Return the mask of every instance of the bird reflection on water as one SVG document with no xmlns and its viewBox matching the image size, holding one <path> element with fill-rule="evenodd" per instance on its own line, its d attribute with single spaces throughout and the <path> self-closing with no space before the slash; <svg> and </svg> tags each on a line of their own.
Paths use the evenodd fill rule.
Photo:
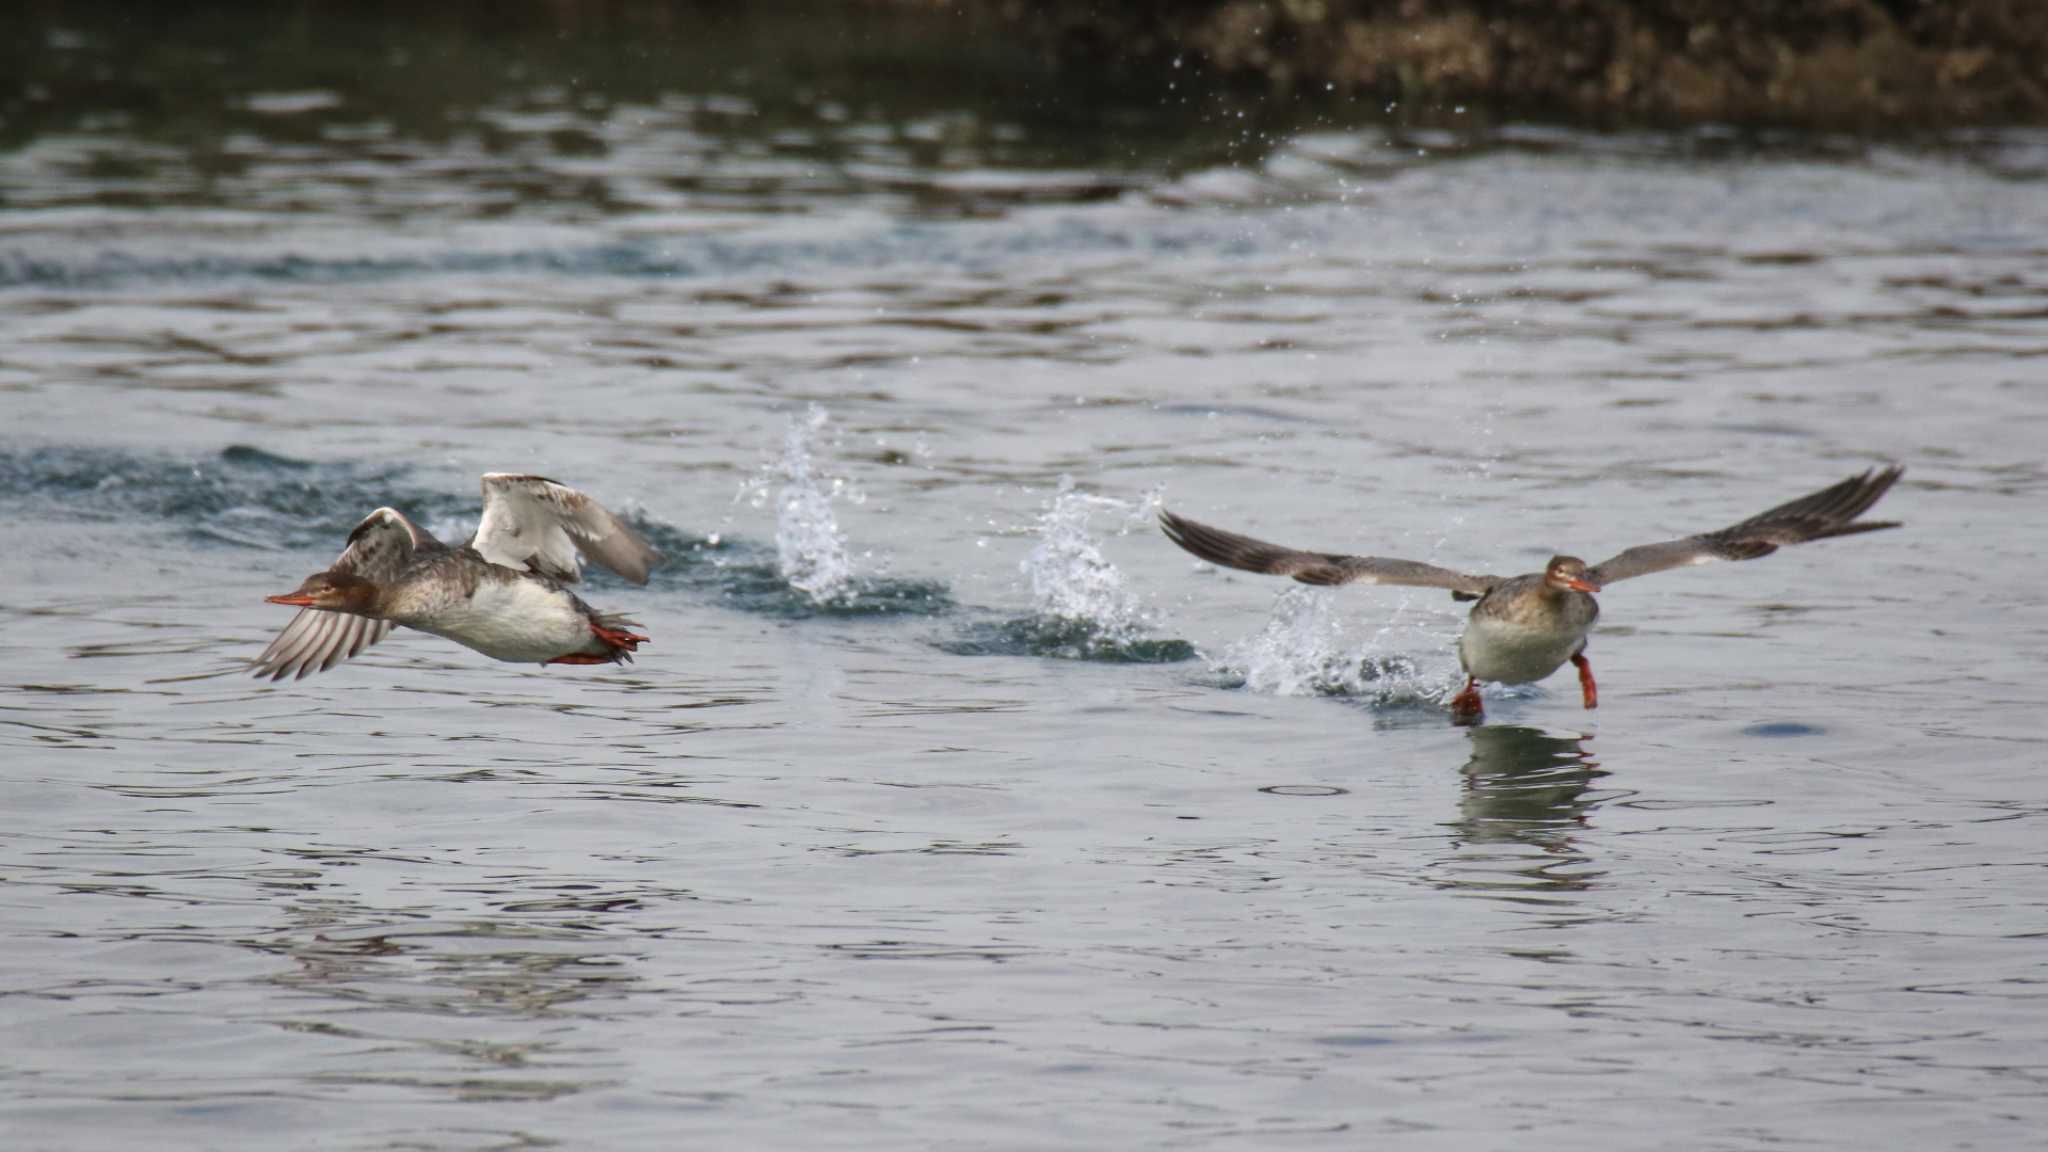
<svg viewBox="0 0 2048 1152">
<path fill-rule="evenodd" d="M 1593 887 L 1602 875 L 1575 837 L 1586 825 L 1588 816 L 1602 803 L 1625 793 L 1593 787 L 1606 774 L 1584 744 L 1589 737 L 1518 726 L 1486 725 L 1470 730 L 1470 757 L 1462 769 L 1465 787 L 1454 829 L 1455 857 L 1447 862 L 1453 873 L 1444 886 L 1474 890 L 1511 899 L 1532 899 Z"/>
</svg>

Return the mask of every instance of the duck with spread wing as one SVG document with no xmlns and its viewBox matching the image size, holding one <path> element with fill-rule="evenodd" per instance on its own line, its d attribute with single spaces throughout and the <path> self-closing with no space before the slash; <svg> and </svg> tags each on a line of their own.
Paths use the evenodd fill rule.
<svg viewBox="0 0 2048 1152">
<path fill-rule="evenodd" d="M 379 507 L 356 526 L 338 560 L 291 592 L 265 599 L 302 609 L 253 663 L 254 674 L 276 680 L 326 670 L 372 646 L 400 625 L 442 636 L 501 661 L 552 664 L 624 663 L 647 637 L 631 631 L 640 625 L 624 616 L 596 611 L 567 588 L 581 576 L 579 553 L 638 585 L 661 558 L 637 532 L 582 492 L 539 476 L 493 472 L 482 477 L 483 513 L 474 537 L 461 547 L 448 545 L 393 508 Z"/>
<path fill-rule="evenodd" d="M 1675 568 L 1718 561 L 1757 559 L 1787 545 L 1896 527 L 1896 522 L 1858 520 L 1897 480 L 1904 470 L 1895 466 L 1865 472 L 1721 530 L 1630 548 L 1595 566 L 1568 555 L 1554 556 L 1540 573 L 1509 577 L 1464 573 L 1416 561 L 1301 551 L 1212 528 L 1162 511 L 1163 531 L 1178 545 L 1201 559 L 1230 568 L 1288 576 L 1310 585 L 1380 584 L 1444 588 L 1460 600 L 1476 600 L 1457 648 L 1468 681 L 1451 702 L 1454 720 L 1471 723 L 1483 713 L 1478 688 L 1480 681 L 1519 684 L 1544 679 L 1568 661 L 1577 667 L 1585 709 L 1597 707 L 1597 688 L 1585 651 L 1588 635 L 1600 612 L 1594 594 L 1615 582 Z"/>
</svg>

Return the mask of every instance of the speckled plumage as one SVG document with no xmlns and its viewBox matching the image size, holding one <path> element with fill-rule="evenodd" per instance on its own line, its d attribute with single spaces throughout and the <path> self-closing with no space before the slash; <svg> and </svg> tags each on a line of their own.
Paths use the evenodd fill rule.
<svg viewBox="0 0 2048 1152">
<path fill-rule="evenodd" d="M 483 477 L 484 512 L 475 536 L 462 547 L 451 547 L 392 508 L 377 508 L 351 531 L 347 547 L 328 570 L 309 578 L 296 592 L 269 600 L 302 608 L 254 664 L 256 675 L 279 679 L 328 669 L 382 639 L 396 625 L 436 634 L 498 659 L 515 662 L 564 663 L 626 662 L 644 637 L 631 634 L 632 620 L 596 611 L 566 588 L 580 576 L 579 552 L 638 584 L 661 557 L 634 531 L 583 493 L 538 476 L 495 473 Z"/>
<path fill-rule="evenodd" d="M 1531 682 L 1547 677 L 1585 647 L 1586 639 L 1600 612 L 1595 597 L 1581 591 L 1551 588 L 1544 574 L 1531 574 L 1500 581 L 1473 605 L 1458 643 L 1461 664 L 1469 676 L 1484 681 L 1514 684 Z"/>
</svg>

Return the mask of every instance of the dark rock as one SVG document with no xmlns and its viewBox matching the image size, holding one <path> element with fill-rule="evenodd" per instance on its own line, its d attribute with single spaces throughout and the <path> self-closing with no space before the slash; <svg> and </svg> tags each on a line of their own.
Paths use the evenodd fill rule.
<svg viewBox="0 0 2048 1152">
<path fill-rule="evenodd" d="M 1415 102 L 1475 102 L 1506 116 L 1562 114 L 1619 122 L 1776 124 L 1855 129 L 2048 121 L 2048 2 L 2025 0 L 1139 0 L 1116 4 L 971 0 L 966 6 L 994 12 L 1022 27 L 1065 67 L 1142 73 L 1178 67 L 1221 79 L 1262 84 L 1279 93 L 1323 90 Z"/>
</svg>

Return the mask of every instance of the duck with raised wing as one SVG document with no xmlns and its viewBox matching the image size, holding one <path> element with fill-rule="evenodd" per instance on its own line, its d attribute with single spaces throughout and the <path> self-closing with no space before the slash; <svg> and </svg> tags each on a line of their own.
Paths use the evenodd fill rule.
<svg viewBox="0 0 2048 1152">
<path fill-rule="evenodd" d="M 630 630 L 640 625 L 620 615 L 598 612 L 567 589 L 581 574 L 579 553 L 634 583 L 643 585 L 660 556 L 639 534 L 584 493 L 543 477 L 495 472 L 482 476 L 483 513 L 475 534 L 463 547 L 450 546 L 391 507 L 377 508 L 355 527 L 337 561 L 290 593 L 266 598 L 267 602 L 300 607 L 300 611 L 253 664 L 254 674 L 274 680 L 326 670 L 375 644 L 400 625 L 448 638 L 498 660 L 550 664 L 624 663 L 647 637 Z"/>
<path fill-rule="evenodd" d="M 1588 635 L 1600 612 L 1594 594 L 1615 582 L 1669 569 L 1718 561 L 1757 559 L 1787 545 L 1896 527 L 1896 522 L 1858 520 L 1897 480 L 1904 469 L 1894 466 L 1862 473 L 1721 530 L 1628 549 L 1593 567 L 1572 556 L 1555 555 L 1540 573 L 1509 577 L 1464 573 L 1416 561 L 1300 551 L 1225 532 L 1161 511 L 1163 530 L 1178 545 L 1201 559 L 1229 568 L 1288 576 L 1309 585 L 1378 584 L 1444 588 L 1458 600 L 1476 600 L 1457 648 L 1468 681 L 1451 702 L 1454 721 L 1474 723 L 1484 711 L 1477 687 L 1481 681 L 1518 684 L 1544 679 L 1568 661 L 1577 667 L 1585 709 L 1597 707 L 1597 687 L 1585 651 Z"/>
</svg>

